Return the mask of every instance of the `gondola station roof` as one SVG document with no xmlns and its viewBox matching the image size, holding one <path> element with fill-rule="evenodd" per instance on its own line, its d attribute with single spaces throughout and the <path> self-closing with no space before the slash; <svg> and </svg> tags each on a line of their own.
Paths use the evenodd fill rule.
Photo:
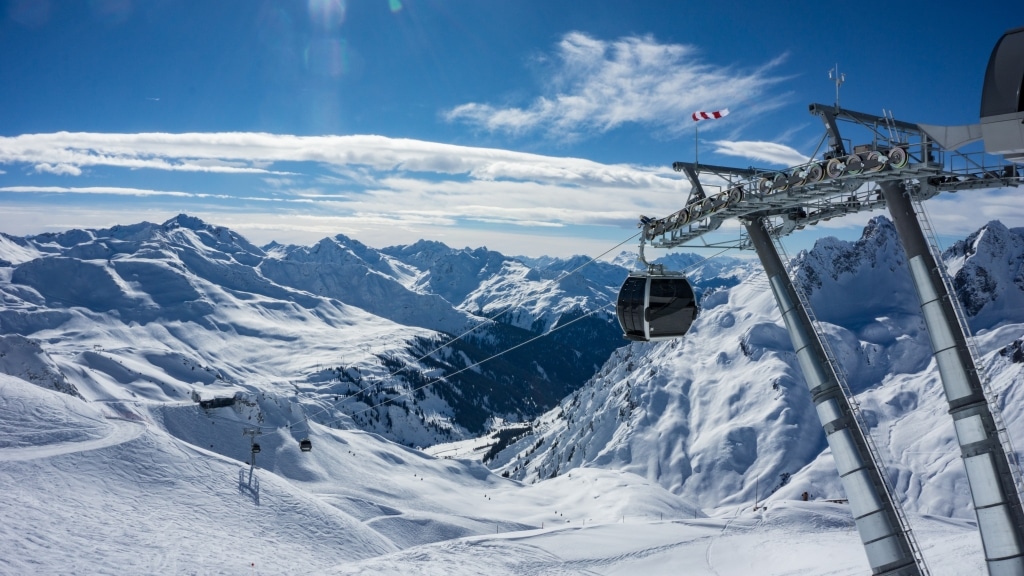
<svg viewBox="0 0 1024 576">
<path fill-rule="evenodd" d="M 981 130 L 985 145 L 986 152 L 1004 156 L 1007 160 L 1018 163 L 1024 163 L 1024 27 L 1006 32 L 993 49 L 985 75 L 981 103 Z"/>
</svg>

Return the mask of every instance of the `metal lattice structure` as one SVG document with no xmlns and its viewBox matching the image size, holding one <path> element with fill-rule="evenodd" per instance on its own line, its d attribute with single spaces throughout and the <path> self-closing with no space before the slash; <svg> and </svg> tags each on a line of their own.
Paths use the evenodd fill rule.
<svg viewBox="0 0 1024 576">
<path fill-rule="evenodd" d="M 693 188 L 684 208 L 662 218 L 641 217 L 641 246 L 676 248 L 703 239 L 733 217 L 747 229 L 738 247 L 755 249 L 766 273 L 835 461 L 873 574 L 893 576 L 928 574 L 927 568 L 862 418 L 808 302 L 783 262 L 780 237 L 830 219 L 880 208 L 888 209 L 905 252 L 954 427 L 971 492 L 989 575 L 1024 576 L 1024 509 L 1021 492 L 1024 487 L 1015 452 L 984 373 L 966 321 L 941 260 L 922 202 L 940 193 L 1021 186 L 1024 163 L 1024 27 L 1005 33 L 993 50 L 985 76 L 979 124 L 949 127 L 915 124 L 895 119 L 890 112 L 877 116 L 839 108 L 838 89 L 844 78 L 835 68 L 836 105 L 810 104 L 809 111 L 823 120 L 828 147 L 822 157 L 784 170 L 737 168 L 676 162 L 672 168 L 685 173 Z M 983 139 L 985 152 L 959 153 L 961 146 Z M 852 147 L 840 131 L 841 123 L 857 140 Z"/>
<path fill-rule="evenodd" d="M 879 186 L 887 182 L 907 183 L 914 200 L 924 200 L 943 192 L 1020 186 L 1024 172 L 1021 167 L 982 153 L 963 153 L 945 150 L 919 125 L 894 119 L 891 115 L 877 116 L 813 103 L 808 109 L 824 121 L 829 147 L 822 160 L 815 160 L 783 170 L 726 167 L 675 161 L 672 168 L 686 174 L 692 186 L 690 197 L 682 209 L 662 218 L 644 218 L 641 224 L 643 239 L 653 247 L 670 248 L 685 246 L 716 230 L 728 219 L 774 218 L 774 234 L 783 235 L 834 218 L 887 207 Z M 848 123 L 859 129 L 860 143 L 851 147 L 840 135 L 839 122 Z M 744 240 L 739 247 L 751 248 L 749 241 Z"/>
<path fill-rule="evenodd" d="M 895 119 L 890 113 L 877 116 L 814 103 L 808 109 L 823 120 L 828 147 L 822 157 L 781 171 L 726 167 L 677 162 L 673 169 L 685 173 L 693 187 L 684 208 L 663 218 L 641 217 L 642 244 L 668 248 L 683 246 L 704 238 L 732 217 L 743 223 L 746 231 L 738 247 L 755 249 L 767 274 L 839 470 L 874 575 L 927 575 L 927 567 L 858 410 L 810 307 L 780 257 L 779 238 L 822 221 L 879 208 L 888 208 L 906 253 L 960 445 L 990 575 L 1024 574 L 1024 510 L 1021 503 L 1021 478 L 1005 426 L 991 398 L 962 312 L 956 306 L 940 257 L 925 238 L 932 225 L 922 215 L 922 202 L 940 193 L 1021 186 L 1021 167 L 996 156 L 947 150 L 931 136 L 937 129 Z M 840 131 L 841 125 L 858 139 L 852 147 Z"/>
</svg>

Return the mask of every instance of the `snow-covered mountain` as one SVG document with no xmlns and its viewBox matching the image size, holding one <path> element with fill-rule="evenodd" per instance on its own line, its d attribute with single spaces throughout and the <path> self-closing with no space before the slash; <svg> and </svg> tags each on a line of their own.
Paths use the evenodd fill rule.
<svg viewBox="0 0 1024 576">
<path fill-rule="evenodd" d="M 434 458 L 358 430 L 336 430 L 314 424 L 300 432 L 313 440 L 312 452 L 299 452 L 295 433 L 283 426 L 296 406 L 270 397 L 253 397 L 250 403 L 206 410 L 190 402 L 130 403 L 90 402 L 0 373 L 0 516 L 0 575 L 119 574 L 411 574 L 492 575 L 628 573 L 677 574 L 681 565 L 694 574 L 775 574 L 814 573 L 827 563 L 831 574 L 863 574 L 868 565 L 846 506 L 823 502 L 779 502 L 760 512 L 730 508 L 712 518 L 656 484 L 626 473 L 588 467 L 533 486 L 501 478 L 474 461 Z M 984 565 L 976 533 L 967 522 L 921 518 L 917 527 L 926 556 L 947 569 L 942 574 L 976 574 Z M 249 438 L 240 435 L 254 412 L 265 416 L 255 471 L 249 469 Z"/>
<path fill-rule="evenodd" d="M 7 374 L 38 385 L 42 387 L 71 395 L 80 398 L 81 396 L 75 386 L 69 382 L 58 366 L 43 349 L 39 343 L 19 335 L 0 336 L 0 373 Z"/>
<path fill-rule="evenodd" d="M 1024 306 L 1024 229 L 1017 228 L 1008 230 L 999 221 L 993 221 L 967 238 L 954 244 L 946 253 L 947 264 L 954 275 L 953 279 L 954 285 L 967 312 L 971 316 L 972 330 L 978 330 L 1012 320 Z"/>
<path fill-rule="evenodd" d="M 455 249 L 429 241 L 377 250 L 340 234 L 310 246 L 254 245 L 232 231 L 183 214 L 161 224 L 143 223 L 98 230 L 77 230 L 27 237 L 0 236 L 0 335 L 27 337 L 53 358 L 56 377 L 90 398 L 146 398 L 156 401 L 194 396 L 229 397 L 237 392 L 297 394 L 309 403 L 309 417 L 338 426 L 350 416 L 355 424 L 407 445 L 426 445 L 479 435 L 492 420 L 529 420 L 584 383 L 623 341 L 613 314 L 613 300 L 626 269 L 586 258 L 548 259 L 534 266 L 486 249 Z"/>
<path fill-rule="evenodd" d="M 340 235 L 310 247 L 274 245 L 261 249 L 229 230 L 182 215 L 160 225 L 145 223 L 102 230 L 79 230 L 22 238 L 0 237 L 0 335 L 33 338 L 40 353 L 53 356 L 55 382 L 65 377 L 88 398 L 145 398 L 156 401 L 198 396 L 229 396 L 237 392 L 299 395 L 309 401 L 312 417 L 337 425 L 351 415 L 360 425 L 406 444 L 429 444 L 482 431 L 484 422 L 494 414 L 513 419 L 529 418 L 583 382 L 604 359 L 594 357 L 588 364 L 568 365 L 562 358 L 575 356 L 575 349 L 561 341 L 544 343 L 558 354 L 536 358 L 533 366 L 494 365 L 443 377 L 488 357 L 509 342 L 519 343 L 540 334 L 473 315 L 432 290 L 431 269 L 420 269 Z M 478 273 L 462 277 L 461 272 L 437 276 L 478 285 Z M 606 351 L 620 343 L 608 336 L 598 349 Z M 470 337 L 444 344 L 475 326 Z M 7 365 L 6 372 L 21 376 L 25 370 Z M 437 379 L 414 395 L 404 393 Z M 605 334 L 614 328 L 605 315 Z"/>
<path fill-rule="evenodd" d="M 534 482 L 590 467 L 621 470 L 637 474 L 705 507 L 767 499 L 794 499 L 806 491 L 814 498 L 843 498 L 829 450 L 763 272 L 705 297 L 704 310 L 685 339 L 657 343 L 635 343 L 616 351 L 593 379 L 533 423 L 533 430 L 493 456 L 489 466 L 513 478 Z M 796 273 L 856 394 L 904 504 L 917 513 L 973 518 L 969 490 L 907 265 L 894 228 L 886 218 L 874 218 L 856 243 L 826 238 L 795 258 Z M 1024 321 L 1024 283 L 1018 281 L 1024 256 L 1024 230 L 1010 230 L 993 221 L 944 253 L 992 379 L 1005 410 L 1012 437 L 1024 437 L 1023 412 L 1017 399 L 1024 376 L 1020 352 Z"/>
<path fill-rule="evenodd" d="M 569 343 L 540 340 L 446 382 L 411 390 L 515 344 L 512 336 L 562 335 L 561 322 L 610 305 L 624 270 L 614 264 L 592 264 L 566 279 L 584 260 L 522 259 L 425 243 L 376 251 L 339 235 L 311 247 L 253 246 L 230 231 L 183 216 L 166 222 L 20 238 L 0 235 L 0 513 L 0 574 L 128 573 L 533 574 L 639 573 L 766 574 L 815 573 L 858 574 L 868 566 L 845 504 L 834 466 L 764 276 L 748 261 L 714 259 L 688 271 L 704 294 L 702 314 L 684 340 L 623 346 L 617 332 L 587 385 L 562 395 L 547 385 L 581 366 Z M 985 569 L 962 466 L 902 253 L 889 221 L 873 220 L 858 243 L 823 240 L 796 259 L 797 274 L 841 359 L 934 574 L 973 574 Z M 1019 385 L 1024 367 L 1024 312 L 1018 304 L 1022 231 L 992 223 L 946 252 L 1014 438 L 1024 433 Z M 563 400 L 543 416 L 478 439 L 473 450 L 431 448 L 437 459 L 365 431 L 380 432 L 401 443 L 471 437 L 457 419 L 459 406 L 481 418 L 500 418 L 502 397 L 519 399 L 525 392 Z M 451 343 L 451 332 L 481 321 L 480 314 L 498 314 L 485 334 Z M 476 462 L 445 456 L 469 452 L 489 455 L 488 469 Z M 682 255 L 668 266 L 685 269 L 702 259 Z M 250 477 L 251 440 L 262 445 Z M 312 453 L 298 450 L 303 438 L 313 441 Z"/>
</svg>

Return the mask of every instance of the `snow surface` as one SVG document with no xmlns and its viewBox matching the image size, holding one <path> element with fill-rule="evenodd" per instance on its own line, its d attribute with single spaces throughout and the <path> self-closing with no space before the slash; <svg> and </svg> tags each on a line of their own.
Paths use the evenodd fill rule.
<svg viewBox="0 0 1024 576">
<path fill-rule="evenodd" d="M 163 407 L 153 418 L 125 419 L 115 410 L 0 374 L 0 511 L 1 573 L 6 574 L 623 574 L 733 574 L 864 573 L 868 567 L 846 505 L 819 502 L 775 502 L 755 513 L 748 506 L 720 508 L 712 519 L 685 501 L 632 474 L 589 468 L 530 486 L 501 478 L 474 462 L 433 458 L 366 433 L 311 427 L 314 451 L 301 454 L 289 435 L 280 431 L 257 437 L 262 446 L 253 484 L 244 463 L 171 435 L 165 429 L 185 428 L 203 436 L 203 442 L 236 444 L 246 453 L 247 439 L 238 436 L 238 411 L 227 407 L 205 412 L 193 406 Z M 984 569 L 970 522 L 917 517 L 926 552 L 938 560 L 934 574 L 973 574 Z"/>
<path fill-rule="evenodd" d="M 378 253 L 339 235 L 312 248 L 253 246 L 232 232 L 182 215 L 172 221 L 18 239 L 0 236 L 0 494 L 0 574 L 25 574 L 865 574 L 869 568 L 812 405 L 764 277 L 735 262 L 707 274 L 701 315 L 685 340 L 624 346 L 614 353 L 591 381 L 530 424 L 533 429 L 484 465 L 492 436 L 417 451 L 361 429 L 373 426 L 335 408 L 330 396 L 344 393 L 336 365 L 352 378 L 377 369 L 374 352 L 437 333 L 371 312 L 347 300 L 361 285 L 331 271 L 333 263 L 372 282 L 375 291 L 438 307 L 442 323 L 502 302 L 502 285 L 519 292 L 549 279 L 490 252 L 451 252 L 432 242 Z M 979 574 L 985 564 L 952 428 L 903 260 L 888 220 L 875 219 L 856 244 L 827 240 L 797 258 L 798 274 L 841 361 L 933 574 Z M 1001 405 L 1013 438 L 1021 438 L 1024 312 L 1019 303 L 1020 232 L 992 223 L 947 253 Z M 607 297 L 591 289 L 612 277 L 608 268 L 563 293 L 564 299 Z M 458 262 L 475 277 L 439 284 L 438 270 Z M 250 438 L 242 431 L 258 428 L 261 449 L 251 470 Z M 474 306 L 440 305 L 443 291 Z M 298 450 L 302 438 L 312 439 L 312 452 Z M 229 403 L 203 409 L 199 399 Z"/>
</svg>

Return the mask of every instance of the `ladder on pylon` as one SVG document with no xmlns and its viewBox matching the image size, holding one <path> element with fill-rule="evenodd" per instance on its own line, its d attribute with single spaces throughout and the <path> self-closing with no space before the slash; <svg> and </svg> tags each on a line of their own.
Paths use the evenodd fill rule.
<svg viewBox="0 0 1024 576">
<path fill-rule="evenodd" d="M 779 235 L 775 234 L 766 220 L 765 226 L 784 264 L 785 270 L 799 302 L 809 319 L 815 336 L 818 340 L 826 356 L 826 360 L 833 371 L 841 390 L 846 398 L 874 466 L 878 470 L 883 489 L 892 505 L 892 509 L 896 515 L 900 530 L 904 533 L 911 548 L 911 552 L 922 575 L 926 576 L 930 574 L 901 502 L 894 497 L 894 491 L 885 472 L 886 466 L 874 442 L 860 408 L 860 404 L 849 387 L 845 371 L 839 363 L 820 323 L 814 313 L 807 296 L 795 276 L 794 262 L 789 257 Z"/>
<path fill-rule="evenodd" d="M 1014 448 L 998 403 L 999 397 L 992 387 L 988 371 L 982 367 L 982 358 L 968 323 L 965 311 L 955 291 L 952 280 L 943 262 L 941 249 L 935 232 L 922 201 L 917 196 L 912 196 L 915 212 L 935 263 L 936 269 L 944 285 L 973 364 L 973 369 L 977 376 L 997 430 L 998 437 L 1006 456 L 1008 466 L 1018 498 L 1024 500 L 1024 480 L 1020 471 L 1018 455 Z"/>
</svg>

